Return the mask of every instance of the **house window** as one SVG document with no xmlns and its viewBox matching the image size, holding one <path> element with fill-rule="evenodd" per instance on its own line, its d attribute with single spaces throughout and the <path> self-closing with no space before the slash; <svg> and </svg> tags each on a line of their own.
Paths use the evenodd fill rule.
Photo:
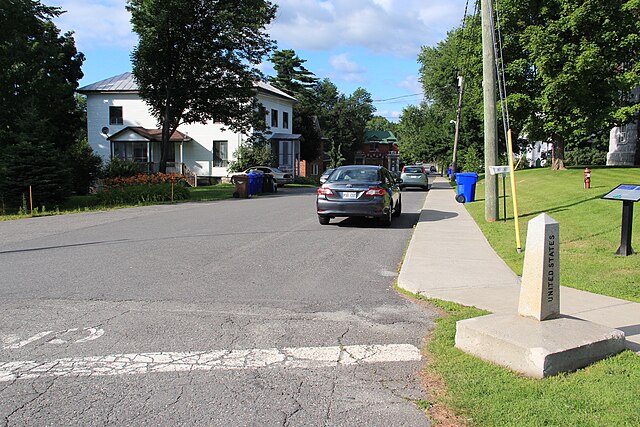
<svg viewBox="0 0 640 427">
<path fill-rule="evenodd" d="M 228 141 L 224 140 L 225 141 L 213 141 L 213 159 L 214 167 L 228 167 Z"/>
<path fill-rule="evenodd" d="M 288 129 L 289 127 L 289 116 L 288 112 L 283 112 L 283 119 L 282 126 L 284 129 Z"/>
<path fill-rule="evenodd" d="M 112 125 L 122 125 L 124 124 L 123 119 L 123 107 L 119 106 L 110 106 L 109 109 L 109 123 Z"/>
<path fill-rule="evenodd" d="M 278 127 L 278 110 L 274 109 L 272 109 L 271 112 L 271 127 Z"/>
<path fill-rule="evenodd" d="M 371 142 L 370 145 L 370 151 L 376 151 L 376 153 L 379 149 L 379 143 L 377 142 Z"/>
<path fill-rule="evenodd" d="M 318 175 L 319 173 L 319 169 L 318 164 L 314 163 L 311 166 L 311 175 Z"/>
<path fill-rule="evenodd" d="M 129 161 L 146 163 L 148 160 L 147 154 L 148 147 L 147 143 L 127 142 L 113 142 L 113 158 L 116 158 Z"/>
</svg>

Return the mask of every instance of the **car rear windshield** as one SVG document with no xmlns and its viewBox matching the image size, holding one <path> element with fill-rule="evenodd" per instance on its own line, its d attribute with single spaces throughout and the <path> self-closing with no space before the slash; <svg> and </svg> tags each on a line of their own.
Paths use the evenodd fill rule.
<svg viewBox="0 0 640 427">
<path fill-rule="evenodd" d="M 355 167 L 351 168 L 344 168 L 338 169 L 333 172 L 329 178 L 329 181 L 351 181 L 368 182 L 379 181 L 378 175 L 378 171 L 376 169 L 366 168 L 362 168 Z"/>
<path fill-rule="evenodd" d="M 404 170 L 405 173 L 423 173 L 423 169 L 420 167 L 405 167 Z"/>
</svg>

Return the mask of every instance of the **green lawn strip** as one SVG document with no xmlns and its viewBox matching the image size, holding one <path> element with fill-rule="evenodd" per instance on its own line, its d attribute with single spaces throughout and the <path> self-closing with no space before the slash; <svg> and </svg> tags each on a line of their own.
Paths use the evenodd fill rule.
<svg viewBox="0 0 640 427">
<path fill-rule="evenodd" d="M 567 286 L 609 296 L 640 302 L 640 254 L 627 257 L 618 257 L 614 254 L 620 244 L 622 202 L 599 199 L 600 197 L 621 183 L 640 183 L 640 168 L 600 168 L 592 167 L 592 187 L 589 191 L 583 188 L 583 168 L 577 168 L 566 171 L 552 171 L 547 168 L 515 171 L 520 219 L 522 247 L 526 244 L 527 222 L 544 211 L 560 223 L 561 245 L 561 284 Z M 507 222 L 502 221 L 502 199 L 500 203 L 500 220 L 491 224 L 484 219 L 484 179 L 479 182 L 476 189 L 476 201 L 465 205 L 495 250 L 517 274 L 521 275 L 524 253 L 518 254 L 516 249 L 511 192 L 507 178 Z M 633 242 L 634 250 L 640 251 L 640 205 L 634 211 L 634 229 Z M 502 179 L 499 179 L 499 194 L 502 195 Z"/>
<path fill-rule="evenodd" d="M 449 302 L 411 295 L 415 298 L 428 302 L 444 310 L 448 314 L 436 320 L 436 329 L 426 349 L 431 358 L 426 369 L 428 375 L 435 375 L 443 380 L 447 387 L 446 391 L 433 398 L 452 409 L 457 415 L 470 420 L 470 424 L 480 426 L 605 426 L 640 425 L 640 358 L 631 351 L 626 351 L 573 373 L 560 375 L 540 380 L 526 378 L 512 371 L 484 361 L 460 351 L 454 347 L 456 321 L 487 314 L 486 311 Z M 400 289 L 404 294 L 411 294 Z"/>
<path fill-rule="evenodd" d="M 200 187 L 190 188 L 191 197 L 189 201 L 211 201 L 222 200 L 232 198 L 236 187 L 232 184 L 215 184 L 217 185 L 206 186 Z"/>
<path fill-rule="evenodd" d="M 32 215 L 22 215 L 18 214 L 4 215 L 0 215 L 0 221 L 5 220 L 11 220 L 45 216 L 60 215 L 85 212 L 100 211 L 162 204 L 177 203 L 214 201 L 232 198 L 235 190 L 235 186 L 231 184 L 217 184 L 217 185 L 189 188 L 190 194 L 190 199 L 177 202 L 154 202 L 126 205 L 109 205 L 107 206 L 99 205 L 96 195 L 78 196 L 72 196 L 65 202 L 63 206 L 54 210 L 35 213 Z"/>
</svg>

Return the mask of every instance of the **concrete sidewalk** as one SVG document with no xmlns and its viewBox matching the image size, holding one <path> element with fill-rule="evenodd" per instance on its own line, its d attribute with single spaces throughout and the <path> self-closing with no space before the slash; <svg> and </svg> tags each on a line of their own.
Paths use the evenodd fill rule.
<svg viewBox="0 0 640 427">
<path fill-rule="evenodd" d="M 477 307 L 495 313 L 517 313 L 520 279 L 494 251 L 473 219 L 462 204 L 457 203 L 454 198 L 455 193 L 445 178 L 437 177 L 429 192 L 405 258 L 398 280 L 399 286 L 411 292 L 425 296 Z M 628 348 L 640 354 L 640 304 L 628 301 L 565 287 L 560 287 L 561 314 L 569 315 L 623 331 L 626 336 Z M 521 228 L 528 226 L 523 220 Z"/>
</svg>

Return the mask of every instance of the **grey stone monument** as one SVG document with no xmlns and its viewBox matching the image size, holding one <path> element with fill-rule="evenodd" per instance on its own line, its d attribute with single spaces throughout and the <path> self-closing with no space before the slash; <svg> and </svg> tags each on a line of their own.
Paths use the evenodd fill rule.
<svg viewBox="0 0 640 427">
<path fill-rule="evenodd" d="M 520 316 L 531 317 L 540 321 L 560 316 L 560 263 L 559 258 L 560 250 L 559 223 L 546 214 L 542 214 L 530 221 L 528 225 L 528 229 L 518 312 Z"/>
<path fill-rule="evenodd" d="M 560 315 L 560 243 L 559 224 L 545 213 L 529 221 L 521 290 L 517 314 L 494 314 L 458 321 L 455 340 L 456 347 L 468 353 L 512 369 L 531 377 L 540 378 L 563 372 L 571 372 L 625 349 L 625 337 L 623 332 L 577 318 Z"/>
</svg>

